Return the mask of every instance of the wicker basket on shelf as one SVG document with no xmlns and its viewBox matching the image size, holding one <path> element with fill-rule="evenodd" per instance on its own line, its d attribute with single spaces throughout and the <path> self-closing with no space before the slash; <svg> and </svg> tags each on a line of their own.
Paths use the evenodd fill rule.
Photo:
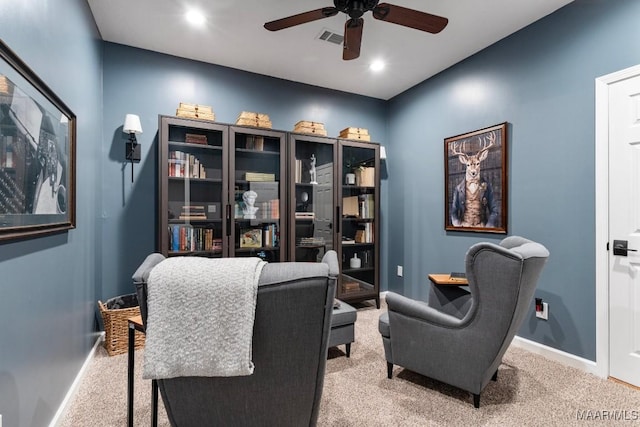
<svg viewBox="0 0 640 427">
<path fill-rule="evenodd" d="M 98 306 L 104 323 L 105 337 L 104 345 L 110 357 L 127 352 L 128 346 L 128 319 L 140 315 L 140 310 L 135 293 L 110 299 L 105 302 L 98 301 Z M 135 348 L 138 349 L 144 347 L 145 335 L 139 331 L 135 331 Z"/>
</svg>

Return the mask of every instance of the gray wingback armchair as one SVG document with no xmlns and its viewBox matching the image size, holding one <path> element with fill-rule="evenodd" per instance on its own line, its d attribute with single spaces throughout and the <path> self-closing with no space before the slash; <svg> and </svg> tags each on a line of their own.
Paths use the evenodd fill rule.
<svg viewBox="0 0 640 427">
<path fill-rule="evenodd" d="M 334 296 L 339 265 L 335 251 L 328 251 L 321 263 L 268 263 L 264 267 L 259 278 L 252 346 L 252 360 L 256 368 L 252 375 L 229 377 L 185 377 L 157 380 L 170 423 L 174 426 L 221 426 L 232 425 L 255 426 L 299 426 L 316 424 L 323 385 Z M 160 253 L 148 256 L 133 276 L 144 324 L 147 318 L 147 281 L 151 269 L 165 258 Z"/>
<path fill-rule="evenodd" d="M 549 255 L 547 249 L 542 245 L 518 236 L 511 236 L 501 241 L 499 245 L 491 243 L 479 243 L 472 246 L 466 254 L 466 274 L 469 284 L 468 290 L 458 287 L 432 286 L 428 303 L 418 301 L 390 292 L 386 296 L 388 311 L 380 316 L 379 325 L 386 357 L 388 378 L 392 378 L 393 364 L 473 393 L 474 407 L 479 408 L 480 394 L 489 381 L 497 379 L 497 371 L 503 356 L 531 307 L 537 281 Z"/>
</svg>

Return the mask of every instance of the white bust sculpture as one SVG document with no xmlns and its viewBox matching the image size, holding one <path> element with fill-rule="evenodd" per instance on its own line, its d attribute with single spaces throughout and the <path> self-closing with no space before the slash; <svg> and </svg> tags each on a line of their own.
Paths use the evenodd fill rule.
<svg viewBox="0 0 640 427">
<path fill-rule="evenodd" d="M 256 213 L 259 208 L 253 206 L 257 197 L 257 192 L 250 190 L 243 193 L 243 199 L 244 203 L 243 214 L 244 219 L 256 219 Z"/>
</svg>

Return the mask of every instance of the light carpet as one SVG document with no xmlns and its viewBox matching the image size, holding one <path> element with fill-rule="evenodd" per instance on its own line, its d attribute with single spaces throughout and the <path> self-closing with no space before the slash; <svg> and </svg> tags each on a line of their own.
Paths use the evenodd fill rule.
<svg viewBox="0 0 640 427">
<path fill-rule="evenodd" d="M 319 426 L 564 426 L 592 424 L 597 425 L 640 425 L 640 392 L 630 387 L 596 377 L 518 348 L 510 347 L 499 369 L 497 382 L 490 382 L 481 395 L 480 409 L 475 409 L 469 393 L 395 366 L 392 379 L 387 379 L 383 347 L 377 327 L 378 316 L 387 308 L 376 309 L 374 304 L 359 304 L 355 335 L 350 358 L 344 357 L 344 346 L 330 349 L 318 422 Z M 127 354 L 110 357 L 101 347 L 91 362 L 84 377 L 60 422 L 59 427 L 96 426 L 127 426 Z M 136 426 L 150 426 L 151 406 L 151 381 L 141 379 L 143 349 L 136 351 L 134 421 Z M 170 426 L 160 398 L 159 426 Z"/>
</svg>

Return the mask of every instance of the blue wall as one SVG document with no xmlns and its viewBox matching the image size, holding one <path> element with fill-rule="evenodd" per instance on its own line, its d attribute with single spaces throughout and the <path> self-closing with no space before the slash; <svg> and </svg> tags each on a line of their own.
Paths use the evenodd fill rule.
<svg viewBox="0 0 640 427">
<path fill-rule="evenodd" d="M 551 258 L 541 278 L 536 295 L 548 301 L 551 315 L 548 322 L 536 320 L 532 311 L 518 335 L 585 358 L 595 361 L 595 239 L 594 154 L 595 78 L 636 64 L 640 61 L 640 41 L 638 29 L 640 2 L 636 0 L 578 0 L 553 14 L 398 96 L 390 101 L 388 162 L 389 206 L 396 206 L 388 212 L 388 289 L 419 298 L 426 298 L 427 273 L 462 270 L 465 250 L 472 244 L 481 240 L 498 241 L 505 236 L 444 231 L 443 191 L 444 181 L 443 139 L 506 121 L 509 125 L 509 234 L 522 235 L 544 243 L 551 251 Z M 424 190 L 408 198 L 416 182 L 431 184 Z M 395 265 L 404 265 L 404 278 L 395 277 Z"/>
<path fill-rule="evenodd" d="M 158 114 L 174 115 L 180 101 L 213 106 L 217 122 L 234 123 L 241 110 L 268 113 L 275 129 L 292 130 L 297 120 L 323 121 L 329 135 L 337 135 L 341 129 L 351 126 L 368 128 L 375 141 L 385 144 L 386 134 L 386 103 L 381 100 L 339 92 L 175 57 L 116 44 L 104 43 L 104 114 L 105 152 L 102 157 L 103 166 L 103 236 L 102 245 L 104 253 L 102 280 L 104 298 L 133 291 L 131 275 L 148 254 L 155 250 L 156 226 L 156 203 Z M 122 125 L 126 112 L 140 115 L 143 133 L 137 137 L 142 146 L 142 163 L 134 165 L 135 181 L 131 183 L 131 164 L 125 164 L 124 143 L 127 136 L 122 133 Z"/>
<path fill-rule="evenodd" d="M 47 84 L 77 116 L 77 228 L 66 233 L 23 241 L 0 243 L 0 410 L 4 426 L 44 426 L 50 423 L 97 337 L 95 330 L 95 315 L 101 253 L 99 224 L 97 220 L 100 209 L 100 162 L 102 91 L 101 85 L 102 65 L 100 40 L 85 0 L 31 0 L 27 1 L 0 1 L 0 36 Z"/>
</svg>

